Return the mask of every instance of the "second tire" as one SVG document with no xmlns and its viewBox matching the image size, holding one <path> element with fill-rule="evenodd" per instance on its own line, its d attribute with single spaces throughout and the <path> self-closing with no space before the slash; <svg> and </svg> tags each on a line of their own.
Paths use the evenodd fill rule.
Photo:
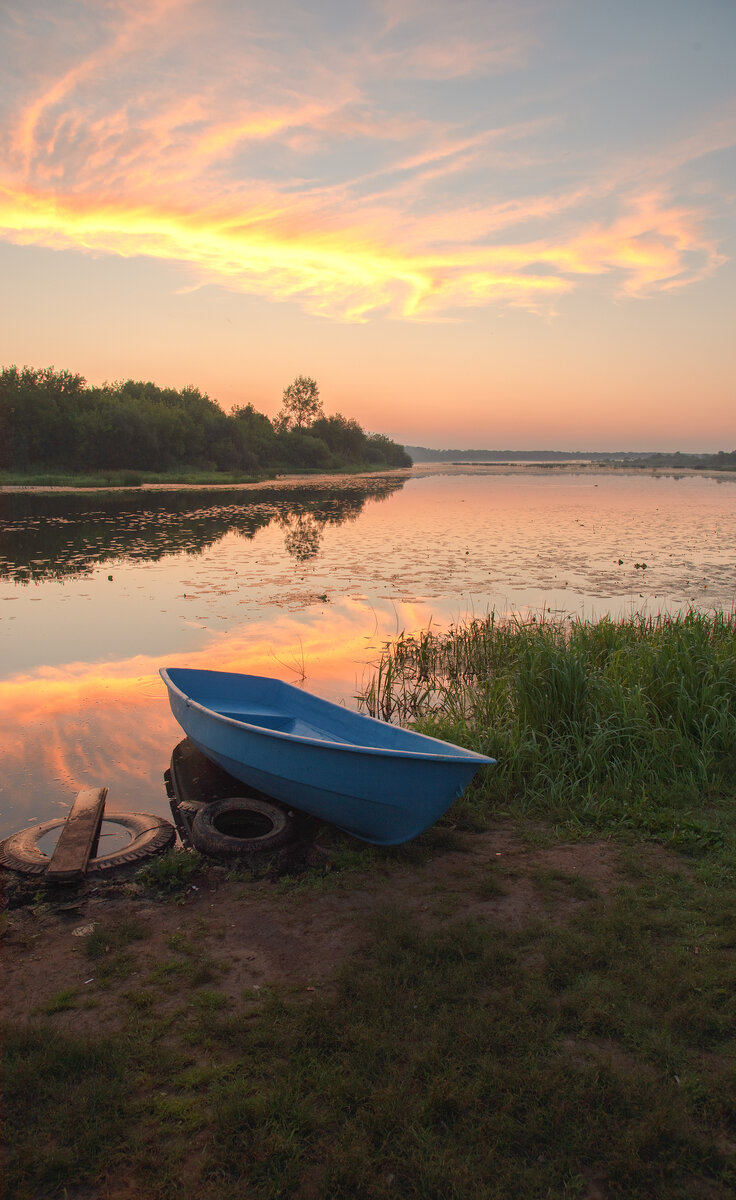
<svg viewBox="0 0 736 1200">
<path fill-rule="evenodd" d="M 196 849 L 205 854 L 213 856 L 246 854 L 276 850 L 295 837 L 295 826 L 292 818 L 286 810 L 274 804 L 252 797 L 232 797 L 214 801 L 197 811 L 192 821 L 192 841 Z"/>
</svg>

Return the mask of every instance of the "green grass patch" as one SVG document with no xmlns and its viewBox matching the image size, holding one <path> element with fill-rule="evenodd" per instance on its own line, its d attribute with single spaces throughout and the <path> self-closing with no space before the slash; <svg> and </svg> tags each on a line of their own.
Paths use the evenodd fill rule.
<svg viewBox="0 0 736 1200">
<path fill-rule="evenodd" d="M 94 965 L 94 980 L 98 986 L 107 989 L 130 975 L 134 968 L 134 960 L 126 950 L 131 944 L 143 940 L 148 936 L 149 928 L 147 924 L 133 919 L 107 920 L 99 924 L 83 940 L 84 951 Z"/>
<path fill-rule="evenodd" d="M 112 1147 L 122 1143 L 129 1114 L 129 1077 L 124 1041 L 97 1037 L 73 1038 L 60 1034 L 47 1022 L 20 1029 L 5 1029 L 3 1050 L 5 1063 L 3 1072 L 5 1143 L 4 1155 L 5 1195 L 22 1200 L 40 1195 L 62 1196 L 68 1184 L 92 1177 L 97 1164 L 105 1160 Z"/>
<path fill-rule="evenodd" d="M 417 727 L 497 758 L 497 766 L 483 771 L 450 814 L 462 829 L 483 828 L 494 813 L 550 819 L 574 832 L 613 831 L 652 838 L 695 855 L 734 844 L 733 778 L 736 773 L 736 614 L 688 612 L 681 615 L 583 621 L 473 619 L 442 634 L 403 635 L 387 646 L 374 677 L 360 698 L 370 714 Z"/>
<path fill-rule="evenodd" d="M 53 487 L 79 490 L 96 489 L 115 490 L 123 488 L 138 488 L 155 485 L 194 487 L 250 484 L 267 481 L 284 474 L 307 478 L 324 475 L 356 475 L 396 469 L 384 461 L 315 468 L 299 468 L 286 465 L 257 472 L 227 471 L 186 469 L 164 472 L 124 469 L 80 472 L 48 471 L 0 471 L 0 487 L 48 488 Z"/>
<path fill-rule="evenodd" d="M 155 999 L 153 992 L 149 989 L 145 988 L 132 988 L 122 993 L 122 998 L 135 1010 L 143 1014 L 152 1012 L 154 1007 Z"/>
<path fill-rule="evenodd" d="M 253 483 L 273 478 L 274 472 L 252 473 L 193 470 L 185 470 L 166 472 L 157 472 L 122 469 L 83 472 L 39 471 L 34 472 L 0 471 L 0 486 L 47 487 L 60 487 L 78 489 L 100 488 L 109 489 L 138 487 L 155 484 L 175 484 L 195 486 L 210 485 Z"/>
<path fill-rule="evenodd" d="M 41 1010 L 48 1015 L 75 1009 L 78 1005 L 80 997 L 78 988 L 73 988 L 60 991 L 51 996 Z"/>
<path fill-rule="evenodd" d="M 578 900 L 587 900 L 595 898 L 599 895 L 598 889 L 586 877 L 553 868 L 538 867 L 532 871 L 531 877 L 538 891 L 547 896 L 558 899 L 566 896 Z"/>
<path fill-rule="evenodd" d="M 206 862 L 197 851 L 188 849 L 172 849 L 156 856 L 137 873 L 137 881 L 152 892 L 165 895 L 184 895 L 191 887 L 194 880 L 206 870 Z"/>
<path fill-rule="evenodd" d="M 199 942 L 178 930 L 167 939 L 167 946 L 173 953 L 172 957 L 158 962 L 149 972 L 148 981 L 152 984 L 164 984 L 170 991 L 175 987 L 201 988 L 218 980 L 227 968 L 226 964 L 209 957 L 203 950 Z"/>
<path fill-rule="evenodd" d="M 108 956 L 119 952 L 132 943 L 146 939 L 150 930 L 146 923 L 133 919 L 117 920 L 107 920 L 98 924 L 83 940 L 84 948 L 88 958 L 94 961 L 103 960 Z"/>
<path fill-rule="evenodd" d="M 222 993 L 209 989 L 203 989 L 195 994 L 192 999 L 193 1006 L 202 1014 L 207 1014 L 217 1012 L 229 1006 L 228 998 Z"/>
</svg>

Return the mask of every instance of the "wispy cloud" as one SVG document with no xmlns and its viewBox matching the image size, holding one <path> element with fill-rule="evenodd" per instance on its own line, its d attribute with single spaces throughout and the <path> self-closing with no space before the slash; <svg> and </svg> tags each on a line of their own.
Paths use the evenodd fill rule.
<svg viewBox="0 0 736 1200">
<path fill-rule="evenodd" d="M 11 149 L 20 154 L 28 168 L 37 152 L 52 152 L 60 124 L 68 119 L 64 113 L 59 115 L 57 111 L 64 101 L 73 95 L 83 83 L 93 80 L 99 83 L 107 68 L 113 68 L 140 42 L 144 41 L 152 28 L 164 22 L 175 10 L 184 8 L 191 0 L 151 0 L 141 4 L 139 0 L 123 0 L 108 9 L 117 17 L 105 41 L 92 53 L 76 62 L 44 88 L 23 111 L 12 135 Z"/>
<path fill-rule="evenodd" d="M 537 41 L 534 19 L 540 8 L 533 0 L 513 6 L 503 1 L 489 4 L 487 0 L 458 0 L 450 5 L 438 0 L 403 0 L 395 3 L 389 0 L 376 6 L 383 19 L 370 52 L 372 65 L 386 71 L 400 70 L 404 77 L 434 80 L 447 80 L 489 71 L 509 69 L 521 64 Z"/>
<path fill-rule="evenodd" d="M 707 200 L 681 202 L 674 193 L 674 177 L 686 162 L 733 140 L 733 124 L 723 120 L 704 142 L 693 133 L 673 138 L 648 165 L 623 158 L 614 168 L 580 156 L 562 169 L 544 139 L 564 126 L 565 113 L 545 113 L 500 121 L 468 108 L 467 98 L 451 92 L 450 112 L 437 119 L 431 99 L 418 108 L 398 74 L 450 89 L 486 73 L 515 71 L 534 46 L 524 27 L 514 25 L 508 5 L 492 6 L 494 21 L 483 20 L 487 6 L 463 6 L 472 34 L 460 31 L 452 6 L 439 5 L 437 22 L 427 24 L 424 5 L 404 4 L 389 19 L 379 8 L 362 27 L 322 37 L 319 28 L 286 35 L 242 12 L 197 0 L 128 1 L 77 7 L 95 27 L 78 52 L 73 44 L 50 56 L 48 77 L 30 77 L 26 91 L 5 114 L 4 168 L 0 168 L 0 231 L 8 241 L 108 255 L 145 255 L 187 264 L 194 278 L 278 300 L 296 300 L 313 313 L 340 320 L 364 320 L 377 313 L 408 319 L 434 319 L 493 302 L 540 309 L 593 276 L 611 281 L 614 292 L 642 296 L 691 284 L 719 266 L 724 257 L 708 227 Z M 41 42 L 48 33 L 17 17 L 14 40 Z"/>
</svg>

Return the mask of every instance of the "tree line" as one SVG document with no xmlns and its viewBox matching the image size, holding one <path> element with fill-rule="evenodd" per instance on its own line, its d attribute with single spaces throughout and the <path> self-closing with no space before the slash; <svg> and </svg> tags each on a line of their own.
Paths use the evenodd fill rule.
<svg viewBox="0 0 736 1200">
<path fill-rule="evenodd" d="M 304 468 L 331 470 L 363 468 L 374 469 L 411 466 L 411 459 L 402 447 L 383 434 L 367 434 L 356 421 L 340 415 L 324 416 L 316 382 L 301 375 L 283 391 L 281 411 L 273 421 L 247 403 L 228 414 L 211 398 L 194 386 L 176 390 L 133 379 L 90 387 L 83 376 L 62 370 L 10 366 L 0 371 L 0 468 L 15 471 L 56 470 L 79 472 L 104 469 L 163 472 L 186 469 L 252 473 Z"/>
<path fill-rule="evenodd" d="M 714 453 L 683 453 L 679 451 L 644 454 L 628 465 L 650 469 L 659 467 L 670 468 L 684 468 L 698 470 L 718 470 L 731 471 L 736 470 L 736 450 L 728 452 L 721 450 Z"/>
</svg>

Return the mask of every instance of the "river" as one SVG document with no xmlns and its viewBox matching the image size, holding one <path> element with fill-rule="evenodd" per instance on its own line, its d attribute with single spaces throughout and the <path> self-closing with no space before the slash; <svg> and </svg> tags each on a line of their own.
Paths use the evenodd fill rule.
<svg viewBox="0 0 736 1200">
<path fill-rule="evenodd" d="M 418 467 L 392 476 L 279 481 L 273 485 L 201 490 L 138 490 L 122 493 L 0 492 L 0 717 L 3 731 L 0 770 L 0 836 L 67 811 L 80 787 L 109 786 L 109 808 L 169 814 L 162 776 L 180 732 L 170 713 L 158 667 L 189 665 L 277 676 L 352 707 L 387 638 L 430 625 L 437 630 L 472 614 L 551 614 L 589 618 L 696 608 L 730 610 L 736 605 L 736 476 L 626 472 L 568 467 Z"/>
</svg>

